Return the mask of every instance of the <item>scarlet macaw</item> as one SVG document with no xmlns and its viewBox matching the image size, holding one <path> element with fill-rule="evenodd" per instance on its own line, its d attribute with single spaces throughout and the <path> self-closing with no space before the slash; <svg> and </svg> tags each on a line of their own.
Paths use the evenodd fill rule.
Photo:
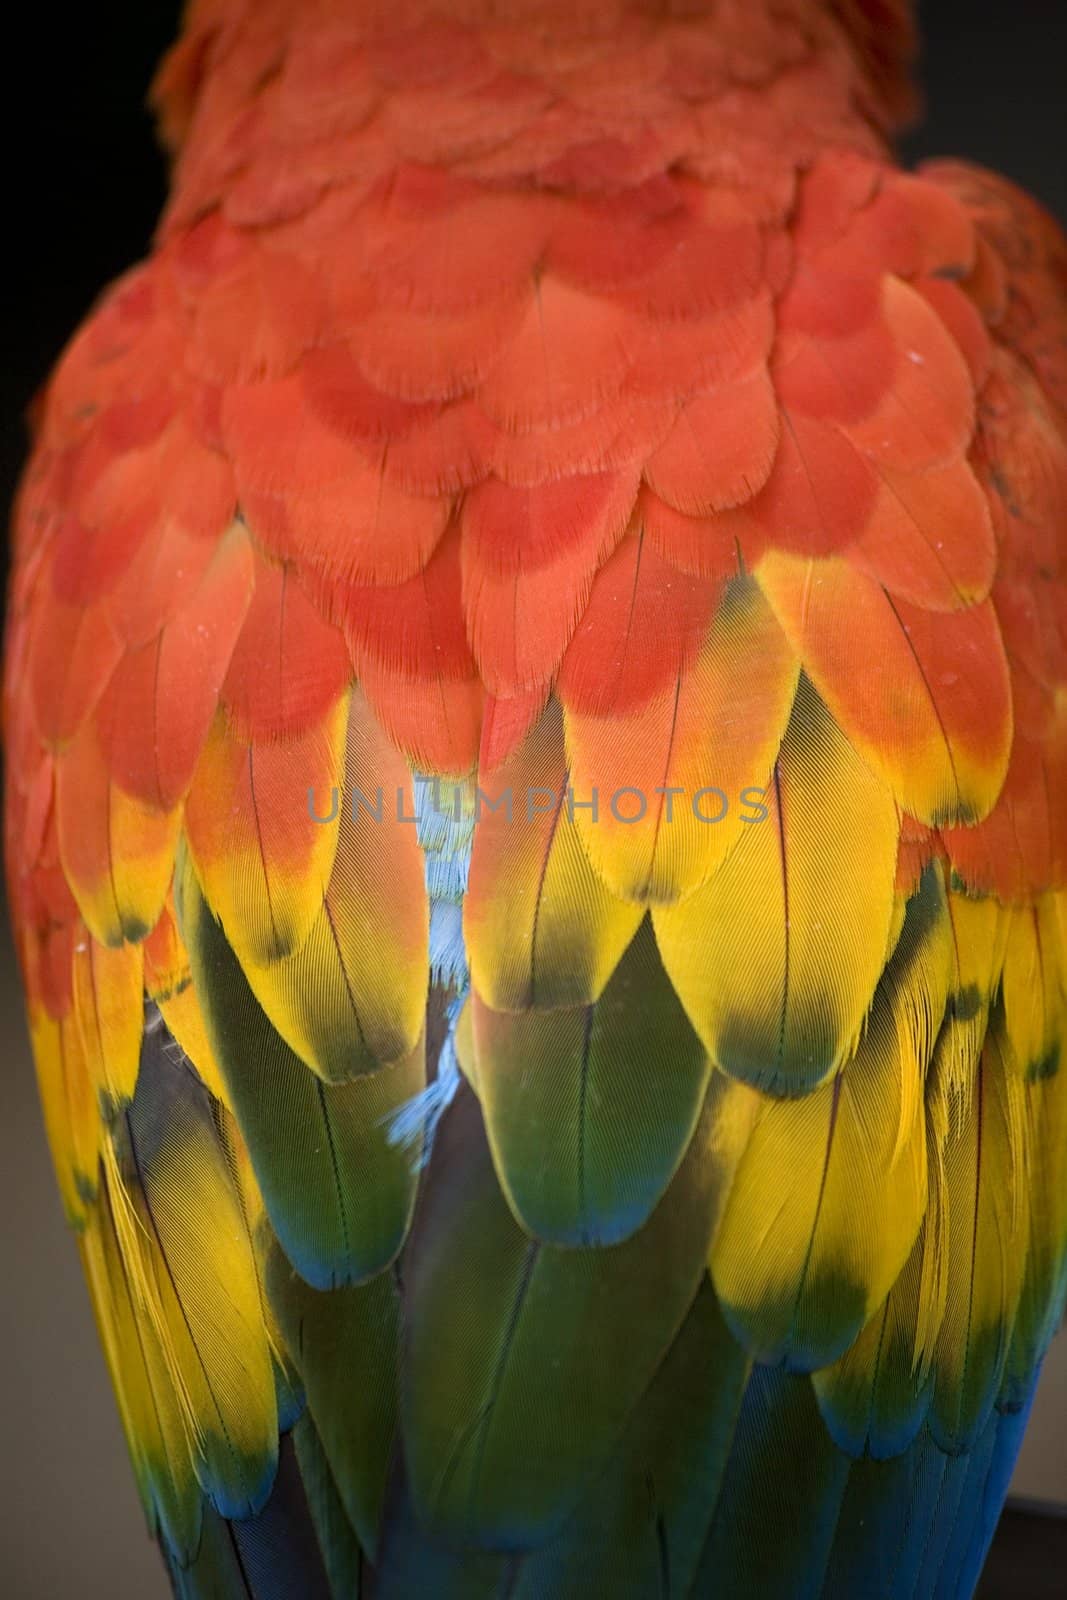
<svg viewBox="0 0 1067 1600">
<path fill-rule="evenodd" d="M 45 1117 L 147 1514 L 180 1597 L 336 1598 L 968 1596 L 977 1579 L 1064 1293 L 1067 1250 L 1067 1066 L 1061 1065 L 1067 938 L 1067 364 L 1064 238 L 1031 201 L 996 176 L 948 162 L 901 174 L 886 145 L 905 102 L 910 20 L 894 0 L 451 0 L 195 0 L 155 88 L 175 180 L 153 255 L 113 287 L 65 353 L 38 410 L 36 448 L 19 498 L 6 670 L 7 867 Z"/>
</svg>

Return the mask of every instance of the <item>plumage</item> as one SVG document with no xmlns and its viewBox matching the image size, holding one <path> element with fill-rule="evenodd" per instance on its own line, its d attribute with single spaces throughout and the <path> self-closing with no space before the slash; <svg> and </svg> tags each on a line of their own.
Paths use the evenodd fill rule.
<svg viewBox="0 0 1067 1600">
<path fill-rule="evenodd" d="M 646 918 L 601 994 L 586 1005 L 539 1007 L 517 1012 L 491 1010 L 476 993 L 472 996 L 473 1070 L 487 1133 L 503 1192 L 521 1224 L 533 1235 L 555 1245 L 614 1244 L 636 1231 L 649 1217 L 682 1160 L 701 1110 L 710 1063 L 662 968 L 650 922 Z"/>
<path fill-rule="evenodd" d="M 166 1032 L 150 1016 L 136 1092 L 114 1140 L 115 1156 L 107 1162 L 109 1195 L 124 1269 L 139 1313 L 159 1347 L 166 1378 L 177 1394 L 196 1480 L 207 1498 L 223 1516 L 242 1517 L 258 1511 L 269 1493 L 276 1466 L 278 1426 L 275 1389 L 251 1240 L 208 1095 L 177 1052 L 172 1057 Z"/>
<path fill-rule="evenodd" d="M 333 869 L 340 833 L 340 811 L 323 822 L 308 804 L 307 794 L 328 795 L 343 782 L 348 703 L 347 695 L 341 695 L 318 723 L 285 743 L 269 740 L 250 741 L 235 730 L 221 710 L 205 743 L 184 818 L 190 854 L 214 912 L 245 965 L 253 969 L 297 952 L 310 932 Z"/>
<path fill-rule="evenodd" d="M 550 704 L 525 744 L 486 782 L 464 906 L 464 933 L 474 985 L 488 1005 L 504 1011 L 582 1003 L 598 997 L 641 922 L 642 906 L 623 901 L 599 878 L 580 843 L 574 795 L 568 793 L 562 722 L 558 705 Z"/>
<path fill-rule="evenodd" d="M 1006 776 L 1012 733 L 1009 673 L 995 613 L 988 601 L 958 612 L 931 612 L 892 595 L 856 567 L 835 557 L 809 559 L 768 551 L 757 569 L 758 580 L 810 678 L 861 753 L 890 783 L 902 809 L 933 825 L 979 821 L 990 811 Z M 880 672 L 875 676 L 856 673 L 856 664 L 876 639 Z M 972 663 L 969 674 L 956 673 L 942 665 L 946 657 Z"/>
<path fill-rule="evenodd" d="M 796 691 L 798 663 L 762 594 L 752 579 L 736 578 L 725 589 L 696 661 L 679 669 L 676 680 L 640 706 L 598 712 L 565 705 L 564 724 L 575 819 L 583 847 L 599 874 L 620 897 L 641 902 L 672 904 L 709 880 L 760 815 Z"/>
<path fill-rule="evenodd" d="M 986 1040 L 968 1104 L 958 1112 L 941 1156 L 946 1238 L 945 1305 L 934 1354 L 936 1374 L 930 1414 L 932 1434 L 942 1448 L 955 1452 L 972 1443 L 990 1414 L 1002 1380 L 1021 1290 L 1028 1228 L 1026 1189 L 1021 1179 L 1026 1158 L 1023 1089 L 1006 1060 L 993 1029 Z"/>
<path fill-rule="evenodd" d="M 392 1273 L 380 1273 L 366 1284 L 328 1292 L 312 1288 L 296 1273 L 275 1241 L 270 1243 L 264 1280 L 287 1348 L 294 1352 L 306 1396 L 310 1427 L 315 1430 L 315 1443 L 306 1447 L 323 1455 L 323 1470 L 329 1473 L 345 1519 L 368 1562 L 375 1560 L 396 1428 L 395 1370 L 400 1336 L 400 1291 Z M 357 1369 L 363 1380 L 353 1385 L 349 1380 Z"/>
<path fill-rule="evenodd" d="M 17 504 L 4 689 L 7 873 L 46 1128 L 79 1246 L 147 1520 L 182 1599 L 566 1600 L 573 1595 L 964 1598 L 975 1586 L 1067 1286 L 1067 616 L 1064 239 L 1004 180 L 949 162 L 904 175 L 886 146 L 908 103 L 909 14 L 902 0 L 785 0 L 650 7 L 633 0 L 389 0 L 194 0 L 154 89 L 174 179 L 150 258 L 103 295 L 36 406 L 34 451 Z"/>
<path fill-rule="evenodd" d="M 850 1344 L 872 1312 L 881 1304 L 909 1257 L 928 1200 L 922 1078 L 938 1030 L 947 992 L 948 950 L 944 908 L 934 868 L 909 907 L 899 942 L 875 996 L 862 1041 L 836 1079 L 801 1099 L 763 1102 L 740 1084 L 730 1089 L 743 1103 L 733 1114 L 750 1121 L 751 1129 L 737 1168 L 711 1258 L 712 1277 L 728 1321 L 755 1357 L 807 1369 L 824 1366 Z M 885 1216 L 881 1226 L 857 1224 L 864 1214 Z"/>
<path fill-rule="evenodd" d="M 406 1275 L 411 1308 L 400 1369 L 401 1427 L 416 1509 L 449 1538 L 500 1551 L 542 1542 L 559 1528 L 606 1461 L 608 1452 L 672 1342 L 699 1283 L 718 1198 L 714 1169 L 703 1159 L 699 1137 L 648 1227 L 611 1251 L 575 1251 L 544 1244 L 519 1228 L 500 1194 L 472 1095 L 463 1091 L 438 1134 L 438 1148 L 460 1157 L 446 1194 L 427 1188 L 414 1229 Z M 584 1428 L 570 1430 L 565 1421 L 575 1405 L 583 1410 Z M 591 1346 L 587 1331 L 595 1307 L 602 1338 Z M 450 1265 L 441 1240 L 455 1240 Z M 555 1351 L 550 1366 L 542 1362 L 545 1348 Z"/>
<path fill-rule="evenodd" d="M 142 997 L 145 987 L 143 945 L 123 944 L 113 948 L 97 943 L 83 927 L 76 933 L 72 951 L 72 1003 L 87 1073 L 104 1108 L 112 1110 L 132 1100 L 138 1078 L 142 1038 Z"/>
<path fill-rule="evenodd" d="M 111 777 L 102 740 L 93 721 L 86 721 L 56 763 L 55 810 L 60 861 L 84 919 L 93 936 L 107 946 L 141 938 L 156 924 L 166 899 L 181 822 L 179 808 L 161 810 L 126 793 Z"/>
<path fill-rule="evenodd" d="M 306 933 L 290 950 L 257 953 L 244 963 L 247 979 L 278 1034 L 327 1082 L 341 1082 L 412 1054 L 422 1035 L 428 956 L 428 927 L 422 856 L 411 822 L 415 803 L 410 771 L 385 739 L 358 689 L 348 702 L 343 781 L 322 792 L 309 786 L 305 809 L 323 833 L 336 831 L 336 845 L 328 877 L 324 882 L 313 865 L 307 887 L 319 896 Z"/>
<path fill-rule="evenodd" d="M 750 824 L 717 872 L 687 900 L 655 908 L 653 919 L 666 969 L 709 1052 L 725 1071 L 775 1095 L 803 1094 L 837 1070 L 855 1050 L 888 951 L 899 818 L 889 788 L 864 765 L 803 677 L 762 806 L 768 816 Z M 832 941 L 837 959 L 826 964 L 827 941 Z"/>
<path fill-rule="evenodd" d="M 387 1118 L 424 1086 L 422 1040 L 405 1060 L 334 1087 L 325 1085 L 270 1025 L 199 889 L 187 862 L 182 873 L 179 913 L 210 1042 L 246 1140 L 253 1168 L 271 1223 L 303 1276 L 314 1288 L 361 1281 L 388 1265 L 400 1248 L 414 1199 L 415 1179 L 411 1154 L 390 1140 Z"/>
</svg>

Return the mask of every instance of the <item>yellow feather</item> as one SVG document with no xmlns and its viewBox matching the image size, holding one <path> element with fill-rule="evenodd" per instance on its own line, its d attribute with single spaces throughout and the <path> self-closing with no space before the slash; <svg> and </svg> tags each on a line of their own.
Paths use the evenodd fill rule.
<svg viewBox="0 0 1067 1600">
<path fill-rule="evenodd" d="M 167 896 L 182 816 L 181 805 L 164 812 L 125 792 L 111 779 L 94 722 L 86 722 L 57 761 L 55 801 L 59 850 L 63 870 L 87 927 L 100 944 L 111 945 L 142 938 L 157 922 Z"/>
<path fill-rule="evenodd" d="M 298 950 L 320 911 L 333 866 L 340 832 L 340 807 L 333 819 L 319 823 L 312 814 L 307 795 L 328 795 L 343 782 L 348 693 L 341 695 L 319 725 L 286 742 L 250 744 L 230 729 L 224 711 L 217 715 L 200 758 L 185 812 L 185 835 L 202 890 L 243 967 L 263 965 Z"/>
<path fill-rule="evenodd" d="M 96 1192 L 101 1132 L 99 1108 L 73 1011 L 57 1022 L 41 1007 L 30 1008 L 29 1028 L 46 1130 L 68 1221 L 77 1228 L 85 1222 L 87 1204 Z"/>
<path fill-rule="evenodd" d="M 1045 1075 L 1059 1066 L 1067 1000 L 1065 996 L 1065 953 L 1055 895 L 1044 895 L 1031 906 L 1016 907 L 1010 917 L 1004 953 L 1002 991 L 1006 1033 L 1016 1070 L 1035 1076 Z"/>
<path fill-rule="evenodd" d="M 134 1304 L 115 1235 L 107 1190 L 80 1239 L 82 1259 L 133 1465 L 151 1526 L 160 1526 L 179 1559 L 188 1560 L 196 1553 L 201 1525 L 201 1494 L 193 1469 L 180 1400 L 166 1369 L 152 1324 L 139 1316 Z"/>
<path fill-rule="evenodd" d="M 667 692 L 613 717 L 566 711 L 565 722 L 571 785 L 579 805 L 575 813 L 579 835 L 589 858 L 612 891 L 623 898 L 667 904 L 684 896 L 712 876 L 750 824 L 755 807 L 742 801 L 746 789 L 761 801 L 789 716 L 797 685 L 798 663 L 758 586 L 747 577 L 729 585 L 698 659 Z M 616 794 L 619 804 L 628 820 L 621 823 L 611 809 Z M 634 798 L 625 799 L 624 790 L 636 790 L 643 805 L 639 816 Z M 597 813 L 588 808 L 595 793 Z"/>
<path fill-rule="evenodd" d="M 679 904 L 653 908 L 654 925 L 664 964 L 694 1025 L 715 1061 L 728 1071 L 774 1093 L 800 1093 L 835 1072 L 853 1051 L 887 957 L 893 917 L 898 815 L 890 790 L 860 759 L 803 677 L 767 798 L 769 817 L 748 827 L 738 845 L 711 881 Z"/>
<path fill-rule="evenodd" d="M 473 984 L 487 1004 L 498 1011 L 585 1004 L 599 997 L 644 915 L 642 906 L 625 902 L 609 890 L 591 865 L 565 798 L 567 781 L 559 707 L 552 702 L 521 749 L 495 773 L 475 829 L 468 894 L 464 903 L 464 934 Z M 510 817 L 504 807 L 510 796 Z"/>
<path fill-rule="evenodd" d="M 292 1049 L 328 1082 L 339 1082 L 410 1056 L 422 1034 L 429 973 L 428 935 L 429 919 L 422 853 L 413 824 L 413 788 L 407 765 L 382 734 L 361 693 L 352 696 L 347 735 L 344 792 L 336 796 L 340 823 L 332 875 L 308 934 L 296 950 L 269 963 L 250 958 L 244 967 L 250 984 L 270 1020 Z"/>
<path fill-rule="evenodd" d="M 711 1259 L 712 1277 L 729 1320 L 755 1355 L 766 1361 L 789 1357 L 797 1366 L 812 1367 L 839 1355 L 888 1293 L 915 1243 L 926 1206 L 927 1166 L 922 1078 L 947 993 L 949 969 L 944 900 L 937 871 L 929 869 L 856 1053 L 834 1081 L 797 1100 L 772 1100 L 740 1085 L 733 1086 L 753 1117 L 753 1131 L 742 1156 Z"/>
<path fill-rule="evenodd" d="M 940 1160 L 943 1168 L 941 1195 L 944 1209 L 945 1305 L 935 1344 L 935 1386 L 932 1416 L 935 1436 L 943 1448 L 967 1448 L 989 1415 L 1002 1378 L 1023 1281 L 1027 1243 L 1029 1173 L 1026 1152 L 1025 1087 L 992 1031 L 987 1039 L 965 1117 L 954 1117 Z"/>
<path fill-rule="evenodd" d="M 157 1115 L 148 1117 L 148 1131 L 119 1159 L 108 1150 L 108 1182 L 120 1251 L 134 1306 L 157 1342 L 159 1362 L 176 1395 L 183 1416 L 188 1447 L 197 1479 L 222 1509 L 239 1516 L 259 1507 L 268 1489 L 276 1456 L 278 1424 L 273 1370 L 262 1313 L 259 1281 L 245 1215 L 211 1118 L 191 1101 L 187 1069 L 171 1065 L 162 1070 L 185 1074 L 180 1099 L 168 1101 L 164 1126 Z M 130 1125 L 137 1127 L 137 1104 Z"/>
<path fill-rule="evenodd" d="M 168 995 L 157 1000 L 166 1027 L 213 1096 L 231 1109 L 225 1084 L 213 1050 L 193 984 L 190 979 Z"/>
<path fill-rule="evenodd" d="M 144 974 L 145 993 L 159 1008 L 169 1032 L 215 1098 L 228 1105 L 226 1090 L 207 1032 L 192 980 L 189 958 L 178 927 L 172 900 L 168 900 L 164 913 L 145 945 Z"/>
<path fill-rule="evenodd" d="M 956 974 L 954 986 L 957 998 L 957 1009 L 968 1013 L 981 1002 L 988 1002 L 999 982 L 1012 915 L 992 896 L 971 896 L 953 884 L 948 891 L 948 910 L 951 923 Z"/>
<path fill-rule="evenodd" d="M 96 1094 L 115 1108 L 130 1100 L 135 1090 L 139 1065 L 143 1020 L 143 952 L 140 944 L 125 944 L 109 949 L 87 933 L 75 941 L 72 960 L 73 1005 L 84 1057 Z"/>
</svg>

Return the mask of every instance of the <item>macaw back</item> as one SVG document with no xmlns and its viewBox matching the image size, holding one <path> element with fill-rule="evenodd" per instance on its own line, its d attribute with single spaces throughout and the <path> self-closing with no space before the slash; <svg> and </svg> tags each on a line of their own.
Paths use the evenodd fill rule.
<svg viewBox="0 0 1067 1600">
<path fill-rule="evenodd" d="M 175 179 L 153 256 L 107 293 L 51 379 L 18 508 L 6 671 L 7 867 L 45 1117 L 148 1517 L 180 1597 L 319 1598 L 968 1596 L 977 1580 L 1064 1294 L 1067 1251 L 1067 662 L 1064 651 L 1067 478 L 1064 239 L 1031 202 L 996 177 L 949 163 L 902 176 L 884 141 L 906 97 L 907 17 L 891 3 L 552 4 L 201 0 L 156 86 Z"/>
</svg>

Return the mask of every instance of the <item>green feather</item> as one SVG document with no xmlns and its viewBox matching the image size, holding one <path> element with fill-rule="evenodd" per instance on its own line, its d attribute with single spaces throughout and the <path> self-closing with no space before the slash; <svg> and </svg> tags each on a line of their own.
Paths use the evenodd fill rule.
<svg viewBox="0 0 1067 1600">
<path fill-rule="evenodd" d="M 718 1492 L 749 1367 L 748 1359 L 727 1329 L 709 1281 L 705 1277 L 690 1313 L 607 1467 L 551 1547 L 528 1556 L 514 1592 L 515 1600 L 586 1600 L 597 1593 L 635 1600 L 688 1593 Z"/>
<path fill-rule="evenodd" d="M 292 1432 L 296 1455 L 319 1545 L 323 1555 L 334 1600 L 362 1600 L 367 1593 L 368 1571 L 362 1549 L 347 1516 L 318 1434 L 310 1415 L 304 1414 Z"/>
<path fill-rule="evenodd" d="M 889 1296 L 840 1359 L 812 1374 L 814 1390 L 827 1427 L 841 1448 L 856 1458 L 868 1452 L 881 1461 L 906 1449 L 920 1428 L 928 1409 L 933 1382 L 929 1364 L 918 1359 L 916 1331 L 919 1316 L 926 1227 L 925 1221 L 913 1251 Z"/>
<path fill-rule="evenodd" d="M 523 1558 L 519 1555 L 455 1545 L 425 1525 L 416 1514 L 404 1476 L 399 1470 L 390 1489 L 387 1515 L 380 1554 L 374 1571 L 373 1600 L 408 1600 L 424 1596 L 433 1600 L 514 1600 L 514 1583 Z"/>
<path fill-rule="evenodd" d="M 824 1594 L 822 1582 L 849 1469 L 849 1459 L 839 1450 L 823 1426 L 808 1377 L 759 1366 L 752 1373 L 738 1420 L 733 1447 L 693 1593 L 768 1600 L 814 1600 Z"/>
<path fill-rule="evenodd" d="M 417 1181 L 410 1150 L 390 1141 L 387 1118 L 424 1087 L 424 1059 L 421 1045 L 407 1060 L 339 1086 L 325 1086 L 277 1034 L 254 997 L 234 953 L 204 899 L 186 856 L 178 862 L 179 914 L 198 995 L 211 1041 L 241 1128 L 274 1230 L 293 1264 L 308 1282 L 321 1289 L 371 1278 L 394 1259 L 407 1232 Z"/>
<path fill-rule="evenodd" d="M 392 1448 L 396 1431 L 396 1373 L 400 1307 L 394 1275 L 386 1271 L 364 1285 L 323 1292 L 309 1287 L 291 1266 L 277 1244 L 267 1255 L 266 1288 L 284 1339 L 304 1383 L 309 1410 L 347 1518 L 369 1556 L 375 1553 Z"/>
<path fill-rule="evenodd" d="M 185 1568 L 171 1562 L 171 1575 L 178 1600 L 294 1600 L 332 1600 L 331 1594 L 292 1439 L 287 1436 L 282 1442 L 278 1473 L 270 1499 L 261 1512 L 250 1518 L 227 1520 L 205 1505 L 202 1537 L 195 1558 Z"/>
<path fill-rule="evenodd" d="M 678 1168 L 699 1116 L 709 1074 L 709 1061 L 662 967 L 650 922 L 646 918 L 600 998 L 591 1005 L 509 1013 L 493 1011 L 474 999 L 477 1084 L 493 1155 L 504 1191 L 523 1227 L 548 1243 L 569 1245 L 612 1244 L 630 1236 L 644 1223 Z"/>
<path fill-rule="evenodd" d="M 663 1200 L 644 1228 L 621 1246 L 577 1251 L 545 1245 L 521 1231 L 500 1194 L 474 1095 L 465 1088 L 442 1121 L 404 1267 L 406 1335 L 402 1366 L 401 1407 L 405 1458 L 418 1515 L 450 1538 L 508 1550 L 546 1541 L 555 1534 L 608 1456 L 675 1337 L 703 1277 L 716 1200 L 715 1166 L 707 1157 L 702 1128 Z"/>
</svg>

